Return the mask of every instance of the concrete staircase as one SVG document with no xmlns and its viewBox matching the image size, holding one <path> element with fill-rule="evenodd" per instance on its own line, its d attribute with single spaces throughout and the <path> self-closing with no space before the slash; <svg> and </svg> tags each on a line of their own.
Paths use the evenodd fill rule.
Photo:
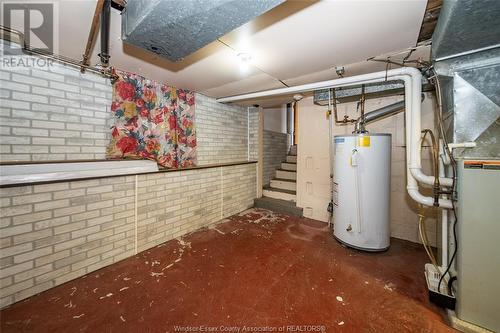
<svg viewBox="0 0 500 333">
<path fill-rule="evenodd" d="M 287 156 L 285 161 L 281 163 L 281 168 L 276 170 L 276 177 L 271 180 L 269 186 L 263 188 L 263 196 L 288 201 L 296 202 L 296 198 L 297 158 L 297 150 L 296 146 L 292 146 Z"/>
<path fill-rule="evenodd" d="M 281 213 L 298 216 L 302 216 L 302 209 L 296 207 L 295 203 L 296 201 L 297 157 L 297 148 L 294 144 L 290 149 L 285 161 L 281 163 L 281 167 L 276 170 L 276 177 L 271 180 L 269 186 L 263 187 L 263 197 L 255 200 L 255 207 L 258 207 L 272 210 Z"/>
</svg>

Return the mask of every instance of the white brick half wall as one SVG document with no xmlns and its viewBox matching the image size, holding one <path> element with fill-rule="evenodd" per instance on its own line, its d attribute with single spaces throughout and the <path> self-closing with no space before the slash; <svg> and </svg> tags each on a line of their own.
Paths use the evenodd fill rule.
<svg viewBox="0 0 500 333">
<path fill-rule="evenodd" d="M 228 167 L 218 167 L 208 169 L 167 173 L 159 173 L 138 176 L 138 250 L 141 251 L 214 223 L 227 217 L 233 215 L 253 206 L 253 200 L 256 196 L 256 164 L 247 164 Z"/>
<path fill-rule="evenodd" d="M 39 185 L 23 186 L 0 189 L 1 216 L 0 221 L 0 302 L 3 307 L 111 264 L 167 241 L 211 224 L 253 206 L 253 200 L 256 196 L 256 163 L 212 168 L 106 178 Z"/>
</svg>

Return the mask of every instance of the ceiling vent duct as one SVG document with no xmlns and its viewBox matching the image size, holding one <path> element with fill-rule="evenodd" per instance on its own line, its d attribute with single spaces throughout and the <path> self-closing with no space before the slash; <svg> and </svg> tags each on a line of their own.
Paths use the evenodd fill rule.
<svg viewBox="0 0 500 333">
<path fill-rule="evenodd" d="M 500 16 L 500 6 L 498 0 L 444 0 L 437 25 L 432 38 L 432 59 L 438 61 L 500 46 L 500 24 L 497 23 Z"/>
<path fill-rule="evenodd" d="M 178 61 L 220 37 L 284 2 L 284 0 L 185 0 L 181 1 L 167 0 L 128 0 L 127 5 L 122 14 L 122 40 L 127 43 L 149 51 L 172 61 Z"/>
<path fill-rule="evenodd" d="M 378 98 L 395 95 L 404 95 L 404 83 L 397 81 L 390 81 L 382 83 L 364 84 L 365 92 L 365 99 Z M 359 101 L 362 94 L 362 85 L 355 86 L 335 88 L 334 87 L 336 100 L 340 103 Z M 330 94 L 328 89 L 314 91 L 314 95 L 313 100 L 315 104 L 324 106 L 329 104 L 329 100 Z"/>
<path fill-rule="evenodd" d="M 399 95 L 404 96 L 404 84 L 400 81 L 387 81 L 385 82 L 381 82 L 364 84 L 364 94 L 366 99 L 380 98 Z M 338 103 L 356 102 L 360 100 L 362 93 L 362 85 L 334 88 L 335 93 L 335 97 Z M 314 91 L 313 100 L 314 104 L 324 106 L 329 105 L 329 97 L 332 101 L 331 93 L 330 95 L 328 89 L 323 89 Z M 422 92 L 434 91 L 434 87 L 429 84 L 427 80 L 423 77 L 422 82 Z"/>
<path fill-rule="evenodd" d="M 500 16 L 500 8 L 498 0 L 444 0 L 441 12 L 437 26 L 433 36 L 431 53 L 434 61 L 434 67 L 438 76 L 443 102 L 443 113 L 444 127 L 449 141 L 457 143 L 476 141 L 476 147 L 471 149 L 454 149 L 455 157 L 472 158 L 500 158 L 500 92 L 498 85 L 500 78 L 500 26 L 497 21 Z"/>
</svg>

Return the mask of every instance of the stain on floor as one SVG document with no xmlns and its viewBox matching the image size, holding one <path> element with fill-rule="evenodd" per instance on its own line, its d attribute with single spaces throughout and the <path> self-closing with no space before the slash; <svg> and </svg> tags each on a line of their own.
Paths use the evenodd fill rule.
<svg viewBox="0 0 500 333">
<path fill-rule="evenodd" d="M 395 239 L 391 239 L 391 247 L 387 252 L 375 254 L 345 248 L 335 241 L 325 223 L 283 215 L 260 209 L 251 209 L 225 220 L 217 225 L 165 243 L 137 255 L 54 288 L 4 309 L 0 312 L 2 332 L 175 332 L 204 330 L 244 332 L 253 330 L 283 332 L 448 332 L 453 330 L 446 325 L 443 312 L 428 301 L 423 271 L 427 259 L 423 250 L 419 245 Z"/>
</svg>

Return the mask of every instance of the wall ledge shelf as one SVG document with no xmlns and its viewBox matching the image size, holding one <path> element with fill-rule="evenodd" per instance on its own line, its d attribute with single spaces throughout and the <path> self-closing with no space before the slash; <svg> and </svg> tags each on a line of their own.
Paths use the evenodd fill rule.
<svg viewBox="0 0 500 333">
<path fill-rule="evenodd" d="M 154 161 L 144 160 L 73 160 L 69 161 L 41 161 L 19 162 L 8 162 L 0 164 L 0 188 L 41 184 L 64 182 L 80 180 L 143 174 L 147 174 L 163 172 L 179 172 L 211 168 L 224 167 L 257 163 L 257 161 L 242 161 L 225 163 L 201 165 L 179 169 L 160 169 Z"/>
</svg>

